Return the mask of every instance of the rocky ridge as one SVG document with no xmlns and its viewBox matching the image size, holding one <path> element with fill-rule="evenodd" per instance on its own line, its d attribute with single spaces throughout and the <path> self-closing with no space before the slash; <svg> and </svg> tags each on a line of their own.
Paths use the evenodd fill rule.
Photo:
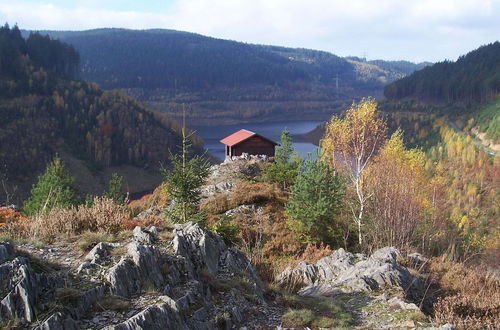
<svg viewBox="0 0 500 330">
<path fill-rule="evenodd" d="M 292 296 L 312 306 L 325 300 L 337 303 L 353 317 L 350 327 L 364 329 L 424 329 L 431 326 L 428 317 L 422 313 L 419 302 L 425 290 L 419 277 L 398 262 L 401 252 L 390 246 L 374 252 L 371 256 L 350 253 L 342 249 L 337 250 L 315 263 L 301 262 L 295 267 L 289 267 L 276 277 L 278 288 L 270 289 L 263 284 L 255 268 L 241 251 L 227 246 L 220 237 L 194 223 L 187 223 L 159 229 L 153 226 L 145 228 L 136 227 L 122 242 L 95 242 L 88 253 L 82 254 L 71 244 L 61 242 L 42 247 L 31 244 L 20 244 L 15 247 L 9 243 L 0 243 L 0 328 L 18 328 L 52 330 L 73 329 L 281 329 L 287 324 L 283 317 L 294 307 L 285 301 Z M 254 175 L 263 159 L 252 157 L 238 157 L 213 167 L 210 178 L 202 190 L 205 199 L 220 193 L 229 194 L 243 177 Z M 249 219 L 261 216 L 263 210 L 260 204 L 244 204 L 227 211 L 228 215 L 240 214 Z M 423 256 L 415 254 L 406 257 L 416 264 L 424 262 Z M 453 329 L 452 325 L 445 325 L 440 329 Z"/>
</svg>

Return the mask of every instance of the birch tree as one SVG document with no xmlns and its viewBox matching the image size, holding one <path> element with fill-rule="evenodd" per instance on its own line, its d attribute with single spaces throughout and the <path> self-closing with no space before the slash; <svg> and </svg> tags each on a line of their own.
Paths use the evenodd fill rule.
<svg viewBox="0 0 500 330">
<path fill-rule="evenodd" d="M 358 232 L 358 241 L 361 246 L 362 242 L 362 227 L 364 219 L 367 202 L 371 196 L 365 189 L 364 180 L 363 176 L 366 168 L 386 139 L 387 133 L 387 126 L 385 120 L 377 116 L 377 104 L 374 99 L 368 98 L 354 104 L 345 113 L 343 116 L 335 116 L 327 123 L 325 135 L 321 141 L 321 159 L 341 170 L 351 183 L 355 193 L 355 202 L 349 202 L 353 217 L 353 219 L 357 226 Z"/>
</svg>

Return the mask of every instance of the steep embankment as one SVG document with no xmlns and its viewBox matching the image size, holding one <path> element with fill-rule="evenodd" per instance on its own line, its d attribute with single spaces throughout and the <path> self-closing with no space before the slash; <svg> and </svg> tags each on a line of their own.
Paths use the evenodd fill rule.
<svg viewBox="0 0 500 330">
<path fill-rule="evenodd" d="M 121 89 L 156 109 L 178 117 L 184 103 L 189 105 L 189 115 L 193 123 L 199 124 L 264 120 L 301 119 L 305 117 L 325 119 L 334 111 L 362 96 L 381 96 L 383 87 L 388 83 L 424 66 L 407 62 L 366 61 L 358 58 L 345 59 L 327 52 L 271 46 L 254 45 L 212 38 L 196 34 L 170 30 L 148 30 L 101 29 L 75 32 L 63 31 L 45 31 L 51 35 L 71 44 L 80 52 L 82 59 L 81 77 L 96 82 L 107 89 Z"/>
</svg>

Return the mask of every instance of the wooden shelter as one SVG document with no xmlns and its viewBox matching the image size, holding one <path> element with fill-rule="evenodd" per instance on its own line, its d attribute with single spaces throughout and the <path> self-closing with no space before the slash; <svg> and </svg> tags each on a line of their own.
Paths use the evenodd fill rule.
<svg viewBox="0 0 500 330">
<path fill-rule="evenodd" d="M 269 157 L 274 157 L 275 153 L 275 147 L 277 143 L 254 132 L 242 129 L 219 141 L 225 145 L 225 153 L 226 157 L 239 156 L 245 153 L 252 155 L 265 155 Z"/>
</svg>

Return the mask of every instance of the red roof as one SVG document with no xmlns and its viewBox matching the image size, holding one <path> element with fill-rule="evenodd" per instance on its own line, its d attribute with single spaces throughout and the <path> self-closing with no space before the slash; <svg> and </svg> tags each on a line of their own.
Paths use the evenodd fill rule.
<svg viewBox="0 0 500 330">
<path fill-rule="evenodd" d="M 222 143 L 229 146 L 233 146 L 255 135 L 256 135 L 256 133 L 243 129 L 240 130 L 228 136 L 221 140 L 219 141 Z"/>
<path fill-rule="evenodd" d="M 221 140 L 219 141 L 222 143 L 228 146 L 233 146 L 253 136 L 259 135 L 256 133 L 243 129 L 240 130 L 228 136 Z M 261 136 L 263 138 L 275 144 L 277 144 L 275 142 L 266 138 Z"/>
</svg>

